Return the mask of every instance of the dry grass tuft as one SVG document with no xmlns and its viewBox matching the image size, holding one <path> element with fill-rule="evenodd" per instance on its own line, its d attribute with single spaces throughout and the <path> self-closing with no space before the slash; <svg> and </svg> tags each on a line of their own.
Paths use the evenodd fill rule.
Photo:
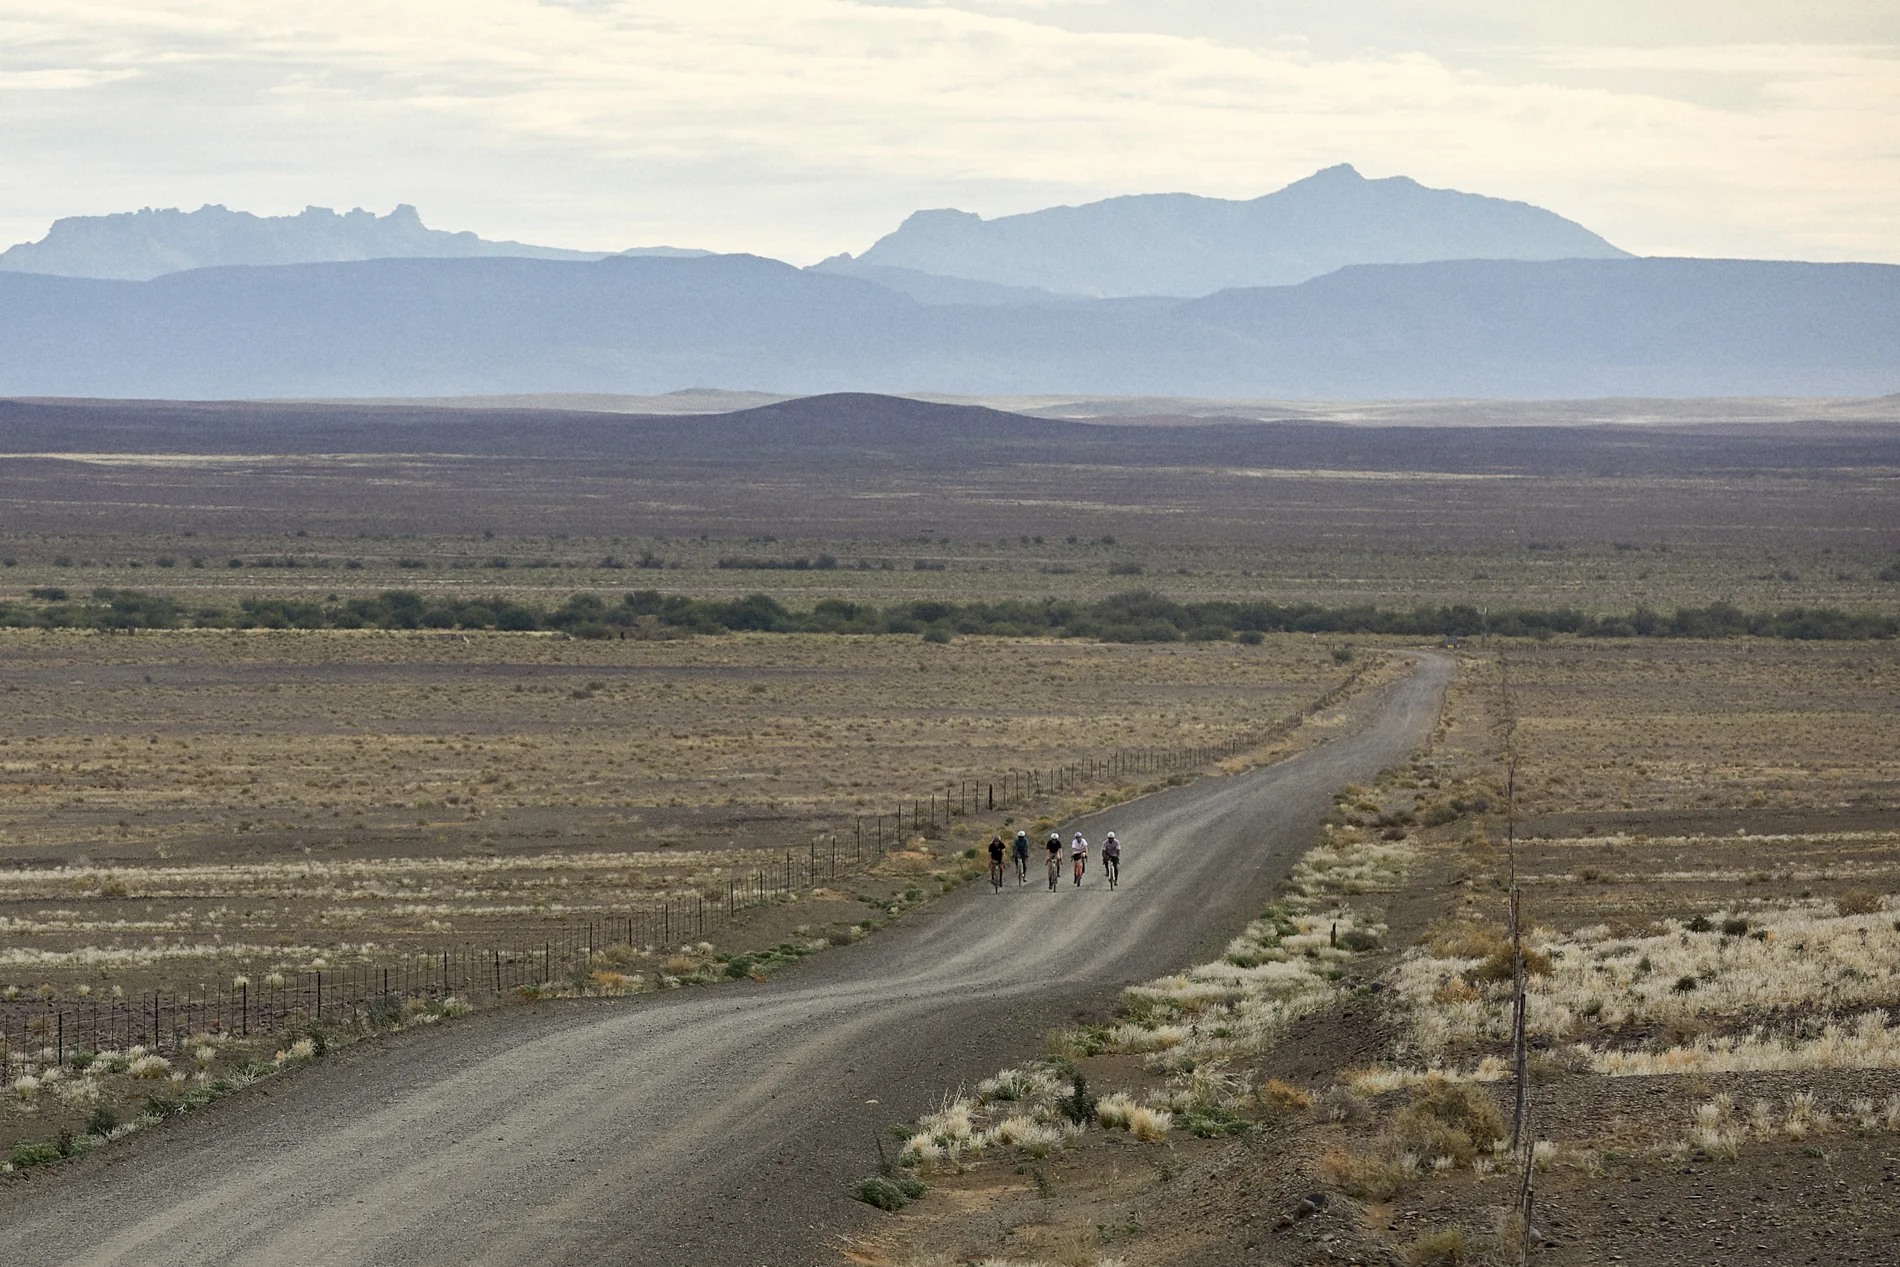
<svg viewBox="0 0 1900 1267">
<path fill-rule="evenodd" d="M 1318 1163 L 1318 1172 L 1323 1182 L 1359 1199 L 1384 1201 L 1391 1198 L 1416 1171 L 1416 1162 L 1409 1168 L 1399 1160 L 1375 1153 L 1336 1148 L 1323 1153 Z"/>
<path fill-rule="evenodd" d="M 1311 1109 L 1314 1103 L 1313 1095 L 1278 1079 L 1270 1079 L 1258 1089 L 1256 1097 L 1263 1111 L 1275 1117 L 1287 1117 Z"/>
<path fill-rule="evenodd" d="M 1406 1261 L 1409 1267 L 1458 1267 L 1468 1261 L 1469 1249 L 1464 1232 L 1460 1228 L 1452 1227 L 1423 1233 L 1406 1247 Z"/>
</svg>

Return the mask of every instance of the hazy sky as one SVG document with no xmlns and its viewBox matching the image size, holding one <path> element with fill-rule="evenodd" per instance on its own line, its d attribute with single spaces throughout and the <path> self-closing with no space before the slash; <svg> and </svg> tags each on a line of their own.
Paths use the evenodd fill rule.
<svg viewBox="0 0 1900 1267">
<path fill-rule="evenodd" d="M 0 0 L 0 243 L 40 237 L 55 216 L 216 202 L 262 213 L 416 203 L 430 225 L 562 246 L 609 248 L 663 243 L 772 254 L 799 262 L 865 246 L 917 207 L 956 206 L 991 215 L 1130 192 L 1181 191 L 1252 197 L 1332 163 L 1546 205 L 1638 253 L 1900 260 L 1900 0 L 881 0 L 150 0 Z"/>
</svg>

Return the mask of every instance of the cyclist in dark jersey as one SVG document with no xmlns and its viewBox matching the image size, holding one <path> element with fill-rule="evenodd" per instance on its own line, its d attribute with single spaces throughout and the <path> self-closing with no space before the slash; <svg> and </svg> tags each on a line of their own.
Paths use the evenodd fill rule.
<svg viewBox="0 0 1900 1267">
<path fill-rule="evenodd" d="M 1045 843 L 1048 859 L 1048 879 L 1050 891 L 1056 890 L 1064 845 L 1059 833 L 1052 832 Z"/>
<path fill-rule="evenodd" d="M 988 849 L 990 859 L 991 879 L 996 890 L 1000 892 L 1002 880 L 1005 845 L 1000 835 L 996 835 L 989 844 Z"/>
<path fill-rule="evenodd" d="M 1121 845 L 1113 831 L 1107 833 L 1101 845 L 1101 852 L 1105 873 L 1111 888 L 1115 888 L 1118 883 L 1121 854 Z"/>
<path fill-rule="evenodd" d="M 1027 864 L 1029 853 L 1029 840 L 1025 830 L 1019 830 L 1012 844 L 1012 852 L 1019 879 L 1019 885 L 1026 884 Z"/>
</svg>

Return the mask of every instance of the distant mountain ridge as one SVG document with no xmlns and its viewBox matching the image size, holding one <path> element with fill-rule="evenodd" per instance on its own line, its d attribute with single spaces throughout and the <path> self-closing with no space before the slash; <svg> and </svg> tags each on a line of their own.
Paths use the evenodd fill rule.
<svg viewBox="0 0 1900 1267">
<path fill-rule="evenodd" d="M 211 204 L 192 211 L 146 208 L 136 212 L 63 218 L 54 223 L 46 238 L 0 251 L 0 271 L 139 281 L 201 267 L 357 261 L 386 258 L 440 258 L 505 257 L 592 261 L 608 254 L 483 239 L 472 233 L 427 229 L 415 207 L 404 203 L 382 217 L 360 208 L 344 213 L 313 206 L 294 216 L 260 216 Z M 707 253 L 663 247 L 637 249 L 629 254 L 698 255 Z"/>
<path fill-rule="evenodd" d="M 1254 200 L 1236 201 L 1182 194 L 1133 195 L 987 220 L 957 209 L 919 211 L 855 259 L 837 257 L 825 265 L 880 266 L 1053 292 L 1103 297 L 1155 295 L 1194 297 L 1232 288 L 1296 284 L 1349 265 L 1468 259 L 1552 260 L 1628 258 L 1627 254 L 1574 221 L 1530 204 L 1423 186 L 1405 176 L 1370 180 L 1343 163 Z"/>
<path fill-rule="evenodd" d="M 710 383 L 789 394 L 841 391 L 1018 395 L 1061 393 L 1338 400 L 1419 397 L 1874 396 L 1900 389 L 1900 266 L 1677 259 L 1462 261 L 1349 267 L 1299 285 L 1224 291 L 1209 297 L 991 306 L 927 305 L 868 281 L 736 254 L 699 258 L 611 257 L 594 263 L 524 259 L 415 259 L 193 270 L 139 283 L 0 272 L 0 395 L 203 398 L 438 396 L 533 393 L 657 393 Z"/>
</svg>

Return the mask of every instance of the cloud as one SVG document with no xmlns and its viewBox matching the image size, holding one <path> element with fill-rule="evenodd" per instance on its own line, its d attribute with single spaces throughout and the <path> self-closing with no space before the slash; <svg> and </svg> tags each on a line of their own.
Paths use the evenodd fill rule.
<svg viewBox="0 0 1900 1267">
<path fill-rule="evenodd" d="M 1040 4 L 864 4 L 838 0 L 415 0 L 399 5 L 333 0 L 319 6 L 258 0 L 0 3 L 0 103 L 11 137 L 0 154 L 0 224 L 35 237 L 56 214 L 214 201 L 268 212 L 317 203 L 421 206 L 431 223 L 554 244 L 603 247 L 662 241 L 808 258 L 863 246 L 916 206 L 956 204 L 989 214 L 1126 192 L 1178 189 L 1251 197 L 1333 162 L 1547 204 L 1637 251 L 1900 259 L 1900 215 L 1887 191 L 1900 186 L 1900 71 L 1893 48 L 1869 45 L 1552 46 L 1470 61 L 1408 48 L 1319 53 L 1311 42 L 1220 39 L 1220 33 L 1058 26 Z"/>
</svg>

